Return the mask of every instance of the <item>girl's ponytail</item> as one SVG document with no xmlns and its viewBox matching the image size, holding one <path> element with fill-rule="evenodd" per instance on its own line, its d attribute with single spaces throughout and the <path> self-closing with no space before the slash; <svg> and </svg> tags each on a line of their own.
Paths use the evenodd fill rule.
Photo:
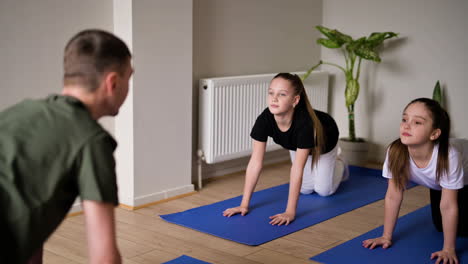
<svg viewBox="0 0 468 264">
<path fill-rule="evenodd" d="M 390 144 L 388 152 L 388 167 L 394 181 L 399 190 L 404 190 L 409 180 L 409 156 L 408 147 L 402 143 L 400 139 L 397 139 Z"/>
</svg>

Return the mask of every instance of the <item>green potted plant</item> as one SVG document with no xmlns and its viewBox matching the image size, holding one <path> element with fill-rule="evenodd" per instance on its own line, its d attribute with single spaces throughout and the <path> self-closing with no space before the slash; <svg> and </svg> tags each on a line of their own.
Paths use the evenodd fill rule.
<svg viewBox="0 0 468 264">
<path fill-rule="evenodd" d="M 362 59 L 373 61 L 379 63 L 381 60 L 378 49 L 385 40 L 390 38 L 397 37 L 399 34 L 392 32 L 377 32 L 371 33 L 368 37 L 364 36 L 356 39 L 335 29 L 331 29 L 321 26 L 315 26 L 325 37 L 317 39 L 317 43 L 327 48 L 340 50 L 344 59 L 344 66 L 320 60 L 317 64 L 310 68 L 302 78 L 304 80 L 308 78 L 311 72 L 321 65 L 328 65 L 336 67 L 343 72 L 346 81 L 345 96 L 345 102 L 348 113 L 349 134 L 347 138 L 340 138 L 341 147 L 344 153 L 350 148 L 354 149 L 356 145 L 358 149 L 355 153 L 348 154 L 343 153 L 350 163 L 354 165 L 362 165 L 366 161 L 360 161 L 359 153 L 363 156 L 367 156 L 367 144 L 353 144 L 351 143 L 365 143 L 364 139 L 356 137 L 355 128 L 355 113 L 354 115 L 355 103 L 359 94 L 360 86 L 359 79 Z"/>
</svg>

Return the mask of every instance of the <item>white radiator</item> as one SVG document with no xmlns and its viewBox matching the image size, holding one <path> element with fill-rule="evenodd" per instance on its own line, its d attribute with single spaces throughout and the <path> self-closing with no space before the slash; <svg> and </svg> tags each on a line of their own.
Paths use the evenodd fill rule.
<svg viewBox="0 0 468 264">
<path fill-rule="evenodd" d="M 201 79 L 199 90 L 199 149 L 198 154 L 209 164 L 225 161 L 250 155 L 252 148 L 252 141 L 250 133 L 257 117 L 267 106 L 267 93 L 270 81 L 277 74 L 255 75 Z M 328 72 L 318 71 L 311 74 L 304 84 L 313 108 L 321 111 L 328 112 Z M 267 151 L 282 148 L 269 139 L 267 146 Z M 296 72 L 300 77 L 305 72 Z"/>
</svg>

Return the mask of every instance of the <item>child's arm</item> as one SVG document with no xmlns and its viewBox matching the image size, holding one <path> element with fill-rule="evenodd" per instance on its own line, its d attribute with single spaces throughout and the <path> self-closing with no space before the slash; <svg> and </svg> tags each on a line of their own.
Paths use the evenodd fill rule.
<svg viewBox="0 0 468 264">
<path fill-rule="evenodd" d="M 431 254 L 431 259 L 438 258 L 437 262 L 450 263 L 458 263 L 458 261 L 455 250 L 455 245 L 457 229 L 458 219 L 458 211 L 457 190 L 452 190 L 443 188 L 441 198 L 440 205 L 440 209 L 442 218 L 442 222 L 444 238 L 444 244 L 442 250 Z"/>
<path fill-rule="evenodd" d="M 297 149 L 296 156 L 291 168 L 290 177 L 290 181 L 288 201 L 285 213 L 278 214 L 270 217 L 270 224 L 275 225 L 280 225 L 285 224 L 287 225 L 294 220 L 296 213 L 296 209 L 301 187 L 303 175 L 304 168 L 308 157 L 310 153 L 310 149 Z"/>
<path fill-rule="evenodd" d="M 388 182 L 388 187 L 387 192 L 385 198 L 385 206 L 384 225 L 384 229 L 382 237 L 371 239 L 366 240 L 362 243 L 365 248 L 373 249 L 377 246 L 381 245 L 383 248 L 387 248 L 391 246 L 392 235 L 396 224 L 402 200 L 403 200 L 403 190 L 400 190 L 396 185 L 392 177 Z"/>
<path fill-rule="evenodd" d="M 257 183 L 260 173 L 262 169 L 264 155 L 266 147 L 266 142 L 256 141 L 258 140 L 253 140 L 253 151 L 246 170 L 246 177 L 241 205 L 237 207 L 226 209 L 223 213 L 223 215 L 229 217 L 236 214 L 240 213 L 244 215 L 248 213 L 248 209 L 251 197 Z"/>
</svg>

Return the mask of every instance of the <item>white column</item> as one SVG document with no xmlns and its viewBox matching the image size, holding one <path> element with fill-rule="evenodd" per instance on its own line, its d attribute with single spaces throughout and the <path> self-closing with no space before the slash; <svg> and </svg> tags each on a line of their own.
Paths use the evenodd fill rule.
<svg viewBox="0 0 468 264">
<path fill-rule="evenodd" d="M 133 77 L 130 81 L 129 92 L 126 100 L 115 119 L 115 136 L 118 143 L 118 147 L 115 153 L 116 163 L 117 180 L 119 188 L 119 199 L 121 204 L 130 206 L 134 206 L 134 185 L 135 181 L 134 158 L 134 129 L 133 118 L 134 114 L 133 99 Z M 133 54 L 133 29 L 132 6 L 132 0 L 113 0 L 113 11 L 114 33 L 126 43 Z"/>
</svg>

